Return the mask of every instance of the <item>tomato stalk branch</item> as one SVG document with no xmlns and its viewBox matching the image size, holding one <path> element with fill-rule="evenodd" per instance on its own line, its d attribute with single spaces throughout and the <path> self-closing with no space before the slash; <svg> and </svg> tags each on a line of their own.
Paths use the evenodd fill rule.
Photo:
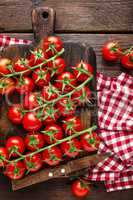
<svg viewBox="0 0 133 200">
<path fill-rule="evenodd" d="M 38 153 L 39 153 L 45 150 L 49 149 L 62 143 L 68 141 L 81 135 L 85 133 L 87 133 L 91 134 L 91 132 L 97 129 L 97 126 L 95 125 L 91 127 L 83 130 L 79 132 L 75 131 L 76 132 L 72 135 L 57 141 L 57 142 L 48 146 L 46 146 L 35 151 L 29 154 L 28 153 L 28 156 L 32 156 L 31 157 Z M 26 155 L 22 155 L 20 158 L 10 161 L 9 162 L 9 163 L 13 162 L 17 162 L 26 158 L 27 155 Z"/>
</svg>

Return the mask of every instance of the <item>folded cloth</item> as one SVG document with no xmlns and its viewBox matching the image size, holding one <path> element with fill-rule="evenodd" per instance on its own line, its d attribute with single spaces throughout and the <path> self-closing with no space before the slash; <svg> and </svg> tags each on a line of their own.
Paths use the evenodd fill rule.
<svg viewBox="0 0 133 200">
<path fill-rule="evenodd" d="M 107 77 L 100 73 L 98 73 L 97 76 L 98 101 L 98 115 L 99 131 L 99 135 L 101 138 L 101 142 L 98 153 L 112 153 L 109 157 L 104 160 L 96 165 L 93 169 L 89 170 L 89 179 L 97 181 L 104 181 L 108 192 L 111 191 L 123 189 L 133 188 L 133 128 L 133 78 L 127 74 L 123 73 L 117 77 Z"/>
<path fill-rule="evenodd" d="M 98 154 L 106 153 L 110 153 L 110 156 L 101 162 L 98 163 L 93 169 L 89 169 L 89 174 L 88 178 L 92 180 L 99 181 L 104 181 L 107 191 L 112 191 L 124 189 L 133 188 L 133 127 L 133 77 L 130 76 L 124 73 L 117 77 L 108 77 L 98 72 L 97 77 L 98 103 L 98 110 L 99 134 L 101 138 Z M 0 48 L 2 49 L 3 47 L 15 44 L 28 44 L 32 43 L 32 41 L 13 38 L 6 36 L 0 35 Z"/>
</svg>

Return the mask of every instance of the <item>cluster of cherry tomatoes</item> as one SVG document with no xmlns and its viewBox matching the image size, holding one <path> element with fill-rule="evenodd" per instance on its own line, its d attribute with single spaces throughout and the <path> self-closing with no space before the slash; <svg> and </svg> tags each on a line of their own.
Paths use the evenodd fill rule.
<svg viewBox="0 0 133 200">
<path fill-rule="evenodd" d="M 114 41 L 110 41 L 106 43 L 105 43 L 102 50 L 103 54 L 103 58 L 107 61 L 114 62 L 119 60 L 120 59 L 121 64 L 124 68 L 129 69 L 133 69 L 133 46 L 132 46 L 129 48 L 125 50 L 122 50 L 122 49 L 119 44 L 118 42 Z"/>
<path fill-rule="evenodd" d="M 22 98 L 22 102 L 10 106 L 7 115 L 9 119 L 13 124 L 22 126 L 27 133 L 25 137 L 15 136 L 9 137 L 6 142 L 5 147 L 0 147 L 0 166 L 5 168 L 5 174 L 12 179 L 19 179 L 23 177 L 26 170 L 29 172 L 36 172 L 46 165 L 53 166 L 57 165 L 64 159 L 64 155 L 70 158 L 74 158 L 83 150 L 91 152 L 97 150 L 100 140 L 95 132 L 90 133 L 86 132 L 79 137 L 71 138 L 72 135 L 83 131 L 81 120 L 79 116 L 75 114 L 77 107 L 79 107 L 91 97 L 91 92 L 87 84 L 93 77 L 93 67 L 88 63 L 82 61 L 75 66 L 71 71 L 67 71 L 64 59 L 59 56 L 63 53 L 63 47 L 62 42 L 59 37 L 49 36 L 42 41 L 42 48 L 37 48 L 26 58 L 19 58 L 15 61 L 5 58 L 0 58 L 0 93 L 6 95 L 6 94 L 11 95 L 15 90 Z M 50 146 L 50 145 L 58 143 L 58 141 L 63 141 L 60 145 Z M 64 141 L 62 140 L 69 136 L 69 140 Z M 44 148 L 49 146 L 50 148 Z"/>
</svg>

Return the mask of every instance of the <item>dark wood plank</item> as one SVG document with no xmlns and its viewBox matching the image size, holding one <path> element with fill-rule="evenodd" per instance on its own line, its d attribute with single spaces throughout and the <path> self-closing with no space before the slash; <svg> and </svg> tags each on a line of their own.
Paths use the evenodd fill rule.
<svg viewBox="0 0 133 200">
<path fill-rule="evenodd" d="M 123 31 L 127 32 L 129 31 L 133 31 L 133 1 L 131 0 L 103 0 L 102 2 L 98 0 L 75 0 L 61 0 L 63 1 L 55 0 L 47 0 L 43 1 L 25 0 L 22 1 L 18 0 L 0 0 L 0 14 L 1 18 L 0 23 L 0 31 L 3 32 L 9 31 L 22 32 L 26 31 L 27 32 L 32 31 L 31 20 L 31 11 L 34 6 L 39 5 L 48 6 L 54 8 L 56 12 L 55 31 L 58 32 L 85 32 L 108 31 L 106 32 L 115 31 L 119 31 L 119 32 Z"/>
<path fill-rule="evenodd" d="M 125 70 L 122 68 L 121 67 L 119 62 L 112 65 L 109 64 L 102 60 L 101 51 L 102 46 L 106 41 L 111 40 L 118 40 L 123 48 L 126 48 L 132 45 L 133 45 L 133 34 L 58 34 L 64 41 L 75 42 L 80 42 L 90 44 L 94 49 L 96 53 L 97 59 L 97 69 L 107 75 L 112 76 L 116 76 L 120 74 L 120 73 Z M 23 38 L 32 40 L 33 38 L 33 34 L 7 34 L 5 35 L 9 35 L 12 37 Z M 131 73 L 131 70 L 128 72 Z"/>
</svg>

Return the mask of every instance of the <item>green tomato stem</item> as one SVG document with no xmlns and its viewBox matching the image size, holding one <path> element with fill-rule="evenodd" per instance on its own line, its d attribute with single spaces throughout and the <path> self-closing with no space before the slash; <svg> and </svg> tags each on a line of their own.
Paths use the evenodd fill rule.
<svg viewBox="0 0 133 200">
<path fill-rule="evenodd" d="M 74 131 L 76 132 L 72 135 L 57 141 L 57 142 L 48 146 L 46 146 L 33 152 L 29 154 L 28 153 L 28 156 L 32 156 L 31 157 L 36 154 L 39 153 L 40 153 L 45 150 L 49 149 L 62 143 L 68 141 L 81 135 L 87 132 L 91 133 L 93 131 L 97 129 L 97 126 L 95 125 L 91 127 L 83 130 L 79 132 Z M 20 158 L 10 161 L 11 162 L 17 162 L 26 158 L 27 155 L 26 155 L 22 155 Z"/>
</svg>

